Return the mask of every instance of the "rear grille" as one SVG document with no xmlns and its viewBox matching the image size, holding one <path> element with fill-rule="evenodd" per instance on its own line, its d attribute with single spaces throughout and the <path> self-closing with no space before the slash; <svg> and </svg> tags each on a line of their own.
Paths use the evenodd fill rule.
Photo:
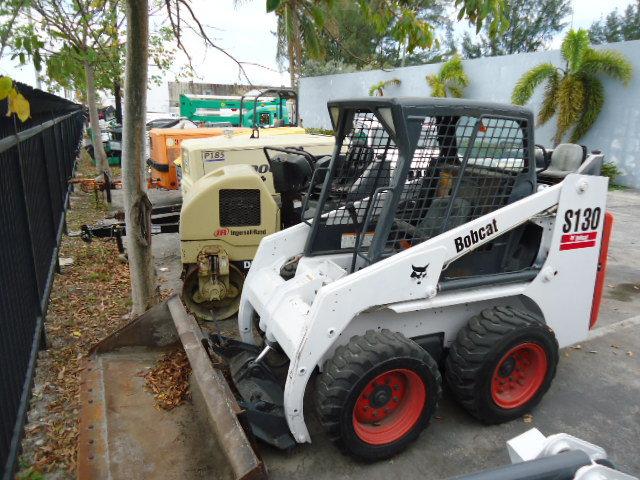
<svg viewBox="0 0 640 480">
<path fill-rule="evenodd" d="M 260 191 L 257 189 L 224 189 L 220 191 L 220 227 L 227 227 L 252 226 L 261 224 L 260 199 Z"/>
</svg>

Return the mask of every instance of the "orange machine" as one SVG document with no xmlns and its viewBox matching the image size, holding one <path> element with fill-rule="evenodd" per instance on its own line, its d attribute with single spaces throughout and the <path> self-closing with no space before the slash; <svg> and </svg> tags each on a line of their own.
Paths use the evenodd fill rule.
<svg viewBox="0 0 640 480">
<path fill-rule="evenodd" d="M 151 145 L 151 157 L 146 161 L 151 170 L 148 179 L 148 188 L 161 188 L 171 190 L 175 190 L 179 189 L 179 184 L 176 166 L 174 162 L 180 155 L 180 145 L 183 140 L 190 139 L 210 137 L 222 135 L 225 129 L 221 128 L 202 128 L 184 129 L 168 128 L 164 129 L 160 128 L 156 128 L 151 130 L 149 134 Z M 250 129 L 244 128 L 235 128 L 233 133 L 250 132 Z"/>
</svg>

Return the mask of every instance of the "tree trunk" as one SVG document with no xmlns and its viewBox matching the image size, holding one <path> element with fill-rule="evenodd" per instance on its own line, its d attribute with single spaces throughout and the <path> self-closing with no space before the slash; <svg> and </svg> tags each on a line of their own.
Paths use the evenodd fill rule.
<svg viewBox="0 0 640 480">
<path fill-rule="evenodd" d="M 132 315 L 137 316 L 144 312 L 157 301 L 157 291 L 155 283 L 155 273 L 151 251 L 150 218 L 151 205 L 143 187 L 146 101 L 147 88 L 148 42 L 149 19 L 148 12 L 148 0 L 127 0 L 126 5 L 127 29 L 126 59 L 124 88 L 127 93 L 125 98 L 124 109 L 123 142 L 123 169 L 122 174 L 124 194 L 125 218 L 127 229 L 127 243 L 131 282 L 132 308 Z"/>
<path fill-rule="evenodd" d="M 116 122 L 120 125 L 122 125 L 122 119 L 123 121 L 122 112 L 122 102 L 121 91 L 120 80 L 114 80 L 114 89 L 113 89 L 115 104 L 115 116 Z"/>
<path fill-rule="evenodd" d="M 96 160 L 96 165 L 100 173 L 106 171 L 111 174 L 106 155 L 102 142 L 102 136 L 99 121 L 96 99 L 96 95 L 94 71 L 88 60 L 84 60 L 84 65 L 87 88 L 86 92 L 89 109 L 90 122 L 92 133 L 91 141 L 94 148 L 94 157 Z"/>
</svg>

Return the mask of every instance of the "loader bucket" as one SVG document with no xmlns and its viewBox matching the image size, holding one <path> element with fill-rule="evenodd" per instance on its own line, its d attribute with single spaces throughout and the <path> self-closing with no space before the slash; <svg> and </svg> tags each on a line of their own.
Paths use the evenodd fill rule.
<svg viewBox="0 0 640 480">
<path fill-rule="evenodd" d="M 254 479 L 266 478 L 266 470 L 243 426 L 243 413 L 221 371 L 216 369 L 202 342 L 202 334 L 194 317 L 187 313 L 178 296 L 174 296 L 165 302 L 154 307 L 96 345 L 91 351 L 82 371 L 80 392 L 81 408 L 79 430 L 77 475 L 79 479 L 181 478 L 221 478 Z M 155 408 L 153 396 L 144 389 L 144 379 L 140 374 L 153 366 L 162 354 L 182 344 L 192 368 L 190 387 L 192 401 L 170 411 Z"/>
</svg>

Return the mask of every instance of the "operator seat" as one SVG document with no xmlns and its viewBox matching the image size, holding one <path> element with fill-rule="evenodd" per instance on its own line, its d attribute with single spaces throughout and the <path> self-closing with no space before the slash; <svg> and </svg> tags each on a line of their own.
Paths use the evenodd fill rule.
<svg viewBox="0 0 640 480">
<path fill-rule="evenodd" d="M 586 157 L 586 149 L 582 146 L 575 144 L 564 143 L 566 144 L 560 144 L 552 151 L 549 167 L 545 170 L 539 173 L 538 176 L 541 180 L 545 180 L 549 182 L 556 183 L 564 179 L 570 173 L 575 173 Z"/>
<path fill-rule="evenodd" d="M 297 224 L 300 218 L 300 209 L 296 207 L 296 201 L 300 201 L 301 194 L 307 188 L 313 174 L 314 166 L 309 159 L 302 154 L 283 153 L 273 157 L 267 156 L 273 178 L 274 186 L 275 191 L 281 195 L 281 220 L 284 228 Z"/>
</svg>

